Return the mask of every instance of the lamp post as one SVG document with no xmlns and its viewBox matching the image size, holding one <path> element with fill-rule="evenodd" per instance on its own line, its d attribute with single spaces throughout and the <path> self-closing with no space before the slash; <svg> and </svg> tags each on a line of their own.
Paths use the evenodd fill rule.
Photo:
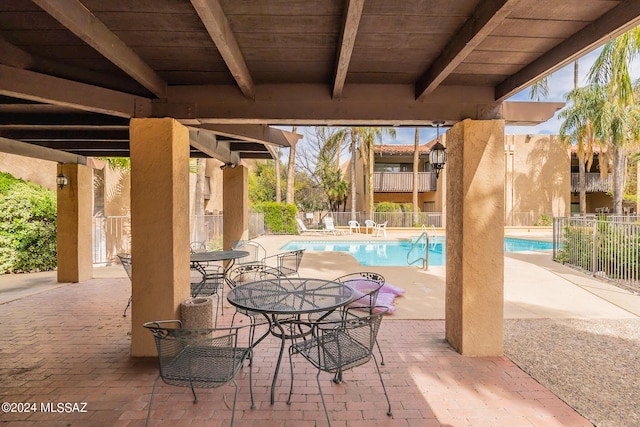
<svg viewBox="0 0 640 427">
<path fill-rule="evenodd" d="M 432 124 L 435 125 L 437 129 L 437 135 L 436 142 L 431 148 L 429 152 L 429 161 L 433 168 L 436 174 L 436 180 L 438 179 L 440 171 L 444 168 L 446 161 L 446 148 L 440 142 L 440 127 L 445 123 L 441 121 L 437 121 Z"/>
</svg>

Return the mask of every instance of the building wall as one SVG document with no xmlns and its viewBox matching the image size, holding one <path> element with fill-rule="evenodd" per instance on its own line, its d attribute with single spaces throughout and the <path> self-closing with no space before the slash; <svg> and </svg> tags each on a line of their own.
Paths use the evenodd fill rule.
<svg viewBox="0 0 640 427">
<path fill-rule="evenodd" d="M 55 191 L 56 189 L 57 162 L 42 160 L 0 152 L 0 171 L 12 174 L 14 177 L 33 182 L 37 184 Z"/>
<path fill-rule="evenodd" d="M 536 216 L 543 213 L 558 216 L 566 216 L 570 214 L 571 201 L 570 162 L 570 154 L 566 146 L 560 143 L 557 136 L 551 135 L 505 135 L 505 216 L 507 224 L 518 225 L 518 219 L 530 214 L 535 222 Z"/>
</svg>

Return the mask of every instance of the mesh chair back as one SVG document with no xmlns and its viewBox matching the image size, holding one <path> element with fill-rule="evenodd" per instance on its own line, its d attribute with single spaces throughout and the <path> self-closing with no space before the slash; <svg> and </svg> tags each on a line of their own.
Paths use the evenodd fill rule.
<svg viewBox="0 0 640 427">
<path fill-rule="evenodd" d="M 129 254 L 116 254 L 119 259 L 122 265 L 130 280 L 131 280 L 131 255 Z"/>
<path fill-rule="evenodd" d="M 251 360 L 252 356 L 251 348 L 238 346 L 238 332 L 245 327 L 210 328 L 196 329 L 184 329 L 179 320 L 147 322 L 143 325 L 154 334 L 159 363 L 159 376 L 165 383 L 177 386 L 190 387 L 194 397 L 194 404 L 198 401 L 195 388 L 215 388 L 231 382 L 235 387 L 231 423 L 233 427 L 237 395 L 237 383 L 235 379 L 245 359 Z M 147 416 L 147 426 L 149 423 L 157 379 L 153 388 Z M 255 408 L 251 385 L 252 377 L 250 369 L 250 391 L 252 407 Z"/>
<path fill-rule="evenodd" d="M 299 269 L 304 252 L 304 249 L 298 250 L 286 252 L 278 255 L 278 269 L 281 275 L 286 276 L 297 274 Z"/>
<path fill-rule="evenodd" d="M 240 240 L 232 244 L 232 250 L 241 250 L 249 252 L 248 256 L 236 260 L 236 265 L 239 265 L 253 263 L 261 263 L 266 256 L 266 249 L 262 245 L 257 242 L 250 240 Z"/>
<path fill-rule="evenodd" d="M 154 335 L 159 362 L 160 376 L 164 382 L 171 385 L 201 388 L 214 388 L 222 385 L 234 379 L 243 362 L 249 355 L 249 349 L 238 347 L 238 333 L 237 328 L 205 329 L 189 329 L 164 327 L 157 321 L 144 324 Z"/>
<path fill-rule="evenodd" d="M 366 308 L 370 310 L 375 306 L 379 292 L 385 282 L 385 278 L 380 274 L 373 272 L 358 272 L 342 276 L 333 280 L 344 284 L 354 289 L 355 299 L 350 303 L 350 307 L 355 307 Z"/>
</svg>

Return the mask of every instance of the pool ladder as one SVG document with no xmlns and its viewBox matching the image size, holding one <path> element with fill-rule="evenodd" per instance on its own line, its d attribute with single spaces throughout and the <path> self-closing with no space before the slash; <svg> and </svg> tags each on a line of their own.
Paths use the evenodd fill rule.
<svg viewBox="0 0 640 427">
<path fill-rule="evenodd" d="M 428 262 L 429 240 L 428 232 L 424 231 L 422 233 L 413 243 L 407 254 L 407 264 L 412 265 L 419 263 L 417 262 L 422 262 L 423 267 L 424 271 L 428 269 Z M 412 261 L 411 256 L 414 251 L 416 254 L 416 256 Z"/>
</svg>

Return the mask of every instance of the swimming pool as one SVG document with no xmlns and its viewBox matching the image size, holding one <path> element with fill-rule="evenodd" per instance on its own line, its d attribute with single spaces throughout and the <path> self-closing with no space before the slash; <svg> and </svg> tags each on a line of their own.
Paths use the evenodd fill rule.
<svg viewBox="0 0 640 427">
<path fill-rule="evenodd" d="M 308 251 L 328 251 L 349 252 L 362 266 L 408 266 L 407 255 L 413 243 L 409 240 L 391 241 L 292 241 L 283 246 L 281 250 L 293 250 L 304 249 Z M 504 252 L 513 252 L 548 250 L 552 249 L 552 242 L 508 238 L 504 238 Z M 445 264 L 445 240 L 441 237 L 430 238 L 429 247 L 429 266 L 441 266 Z M 412 258 L 417 257 L 412 254 Z"/>
</svg>

